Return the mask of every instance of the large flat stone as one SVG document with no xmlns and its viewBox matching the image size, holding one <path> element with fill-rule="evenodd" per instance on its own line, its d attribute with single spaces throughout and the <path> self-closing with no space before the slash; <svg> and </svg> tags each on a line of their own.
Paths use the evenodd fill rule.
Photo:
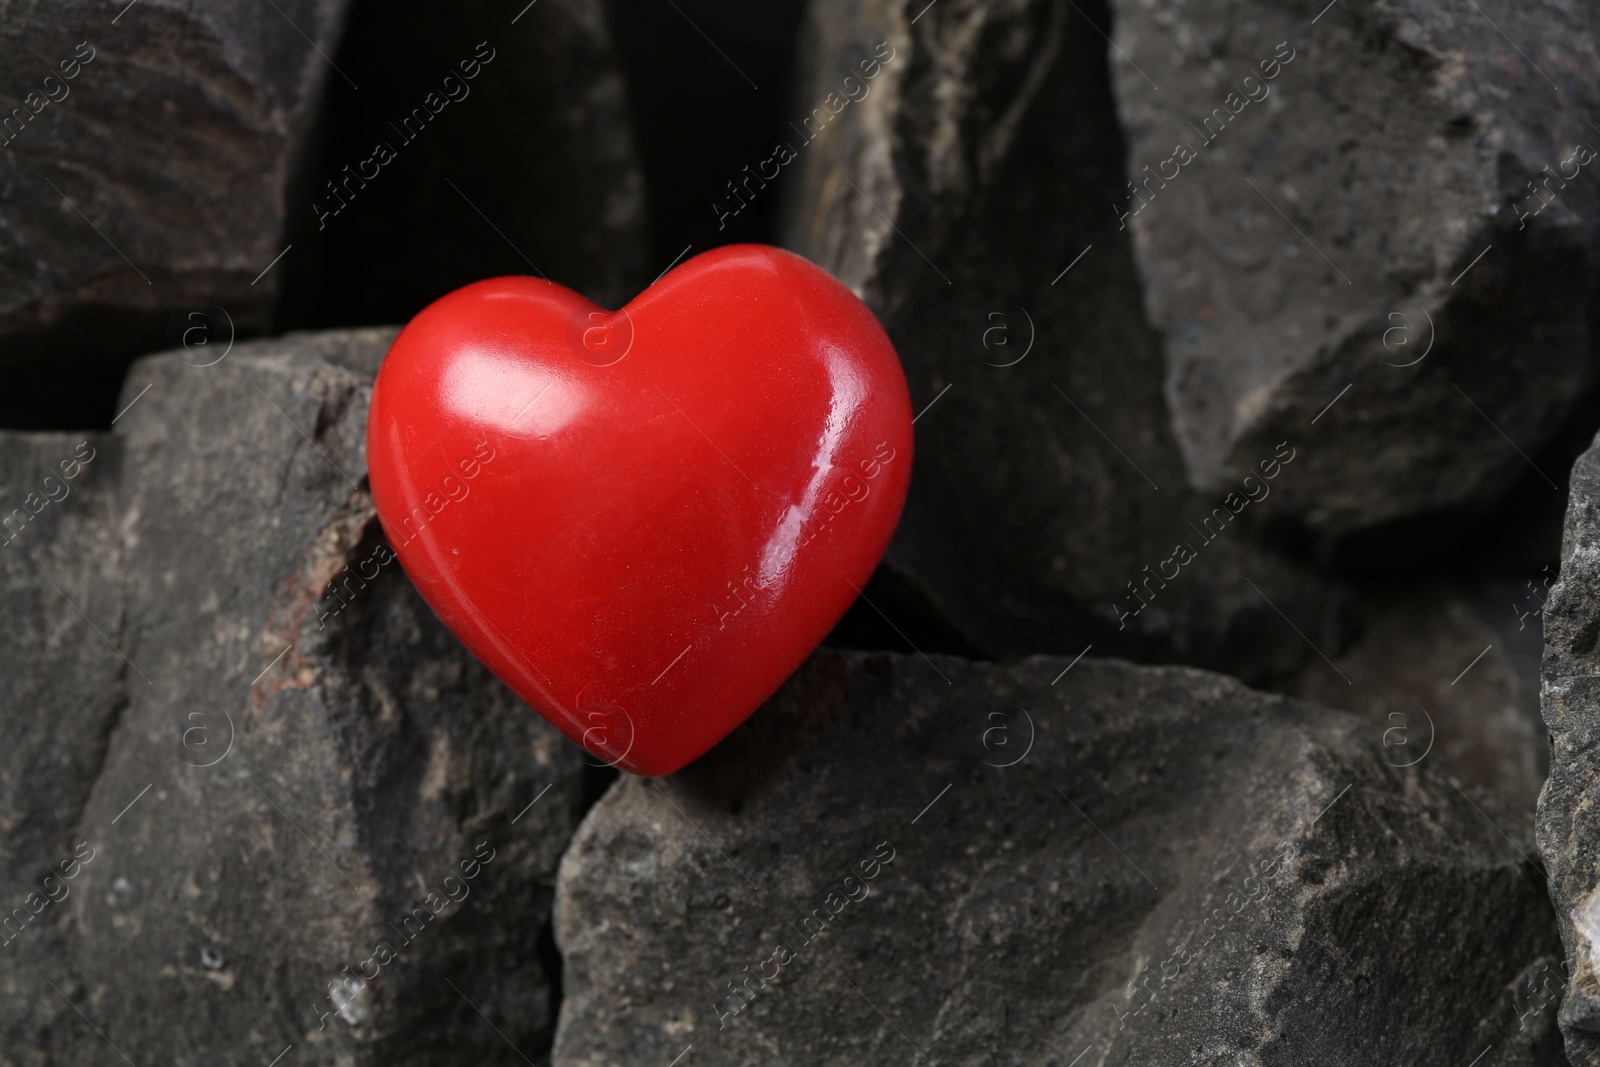
<svg viewBox="0 0 1600 1067">
<path fill-rule="evenodd" d="M 763 710 L 703 760 L 668 780 L 621 779 L 587 816 L 561 866 L 555 914 L 566 988 L 553 1062 L 560 1067 L 661 1065 L 686 1052 L 698 1064 L 933 1063 L 1353 1065 L 1386 1062 L 1429 1065 L 1560 1063 L 1552 999 L 1534 996 L 1560 951 L 1545 895 L 1531 865 L 1495 825 L 1509 826 L 1509 810 L 1436 759 L 1405 770 L 1386 763 L 1380 728 L 1351 716 L 1251 691 L 1229 678 L 1182 668 L 1140 668 L 1118 661 L 1036 658 L 1005 668 L 950 658 L 826 652 L 815 655 Z"/>
</svg>

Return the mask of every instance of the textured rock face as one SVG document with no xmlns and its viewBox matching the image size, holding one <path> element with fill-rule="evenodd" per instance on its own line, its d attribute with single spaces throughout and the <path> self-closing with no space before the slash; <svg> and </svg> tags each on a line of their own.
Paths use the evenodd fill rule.
<svg viewBox="0 0 1600 1067">
<path fill-rule="evenodd" d="M 139 351 L 159 348 L 170 314 L 222 304 L 241 332 L 264 327 L 281 275 L 261 272 L 283 251 L 286 200 L 325 81 L 348 0 L 284 0 L 277 4 L 191 4 L 175 0 L 144 0 L 120 13 L 104 4 L 74 0 L 49 5 L 9 3 L 0 8 L 0 52 L 9 58 L 0 74 L 0 139 L 6 162 L 0 186 L 0 337 L 7 341 L 0 369 L 8 425 L 27 425 L 97 383 L 80 372 L 99 369 L 109 408 L 117 379 L 102 368 Z"/>
<path fill-rule="evenodd" d="M 1262 682 L 1292 675 L 1312 648 L 1340 644 L 1342 597 L 1337 586 L 1259 545 L 1255 532 L 1314 445 L 1315 427 L 1296 427 L 1251 459 L 1271 472 L 1204 495 L 1188 490 L 1163 399 L 1161 347 L 1144 322 L 1128 236 L 1105 207 L 1122 187 L 1123 147 L 1107 88 L 1104 37 L 1070 5 L 1040 1 L 1011 3 L 818 0 L 810 12 L 800 107 L 809 110 L 790 142 L 798 156 L 785 167 L 799 176 L 785 242 L 835 273 L 867 299 L 897 345 L 917 408 L 917 475 L 888 561 L 980 649 L 1009 653 L 1097 651 L 1214 665 Z"/>
<path fill-rule="evenodd" d="M 84 619 L 114 634 L 125 609 L 118 578 L 121 557 L 111 493 L 121 463 L 122 443 L 106 435 L 0 434 L 0 589 L 6 609 L 0 621 L 0 673 L 6 688 L 5 744 L 0 751 L 0 1000 L 0 1063 L 37 1065 L 48 1043 L 68 1062 L 97 1062 L 99 1038 L 85 1028 L 89 1042 L 67 1022 L 73 1011 L 46 983 L 47 979 L 66 987 L 71 898 L 84 873 L 74 857 L 79 824 L 127 695 L 128 670 L 124 660 Z M 64 879 L 61 862 L 78 877 Z"/>
<path fill-rule="evenodd" d="M 1437 513 L 1480 513 L 1529 471 L 1527 458 L 1550 440 L 1593 382 L 1588 302 L 1596 278 L 1599 136 L 1588 120 L 1600 99 L 1590 75 L 1598 59 L 1591 11 L 1583 5 L 1409 3 L 1404 5 L 1304 4 L 1116 0 L 1111 70 L 1128 142 L 1128 185 L 1095 207 L 1130 227 L 1149 318 L 1164 336 L 1169 404 L 1189 479 L 1208 489 L 1227 485 L 1253 466 L 1261 449 L 1317 421 L 1322 441 L 1282 492 L 1281 507 L 1336 551 L 1339 539 Z M 1390 542 L 1386 565 L 1402 565 L 1461 531 L 1441 524 Z"/>
<path fill-rule="evenodd" d="M 1542 711 L 1552 739 L 1550 777 L 1539 802 L 1538 841 L 1566 950 L 1571 979 L 1559 1014 L 1568 1056 L 1574 1067 L 1600 1065 L 1600 889 L 1600 828 L 1594 813 L 1600 794 L 1600 650 L 1600 453 L 1593 447 L 1580 458 L 1572 471 L 1572 493 L 1566 520 L 1559 580 L 1554 585 L 1544 617 L 1546 643 L 1543 664 Z"/>
<path fill-rule="evenodd" d="M 1407 592 L 1378 607 L 1358 641 L 1329 661 L 1314 659 L 1290 691 L 1302 700 L 1362 715 L 1381 726 L 1387 761 L 1405 767 L 1441 753 L 1479 785 L 1497 792 L 1518 814 L 1517 833 L 1531 835 L 1535 807 L 1548 771 L 1549 741 L 1539 710 L 1540 613 L 1546 596 L 1542 583 L 1529 580 L 1522 583 L 1494 582 L 1471 588 L 1431 585 Z"/>
<path fill-rule="evenodd" d="M 561 867 L 555 918 L 567 989 L 553 1062 L 561 1066 L 667 1063 L 693 1045 L 693 1063 L 1040 1063 L 1071 1064 L 1308 1063 L 1557 1064 L 1554 1003 L 1529 996 L 1560 951 L 1539 880 L 1490 820 L 1508 820 L 1506 809 L 1434 760 L 1406 770 L 1387 765 L 1378 728 L 1349 716 L 1254 692 L 1218 675 L 1089 659 L 1036 658 L 1010 668 L 884 654 L 818 653 L 763 711 L 704 760 L 667 781 L 621 780 L 584 821 Z"/>
<path fill-rule="evenodd" d="M 349 325 L 406 321 L 426 304 L 463 285 L 500 274 L 543 275 L 611 307 L 631 298 L 666 264 L 649 258 L 643 181 L 629 121 L 625 87 L 598 0 L 549 0 L 512 7 L 494 0 L 471 0 L 443 5 L 422 0 L 360 0 L 352 5 L 345 45 L 336 58 L 351 82 L 335 77 L 328 84 L 325 131 L 303 191 L 289 205 L 295 259 L 284 262 L 290 277 L 284 317 L 292 324 Z"/>
<path fill-rule="evenodd" d="M 297 1062 L 434 1064 L 463 1055 L 492 1062 L 537 1055 L 551 1042 L 556 963 L 547 927 L 555 864 L 579 814 L 585 765 L 572 748 L 491 678 L 440 625 L 391 560 L 363 485 L 365 414 L 372 376 L 393 330 L 309 335 L 238 347 L 221 363 L 199 369 L 167 355 L 136 363 L 124 400 L 138 396 L 84 478 L 120 470 L 110 496 L 84 494 L 83 531 L 49 552 L 99 547 L 114 575 L 78 604 L 105 636 L 21 584 L 49 613 L 55 659 L 78 668 L 99 698 L 70 709 L 79 745 L 52 744 L 68 767 L 57 789 L 28 797 L 45 821 L 12 832 L 17 892 L 83 841 L 91 853 L 50 918 L 56 941 L 19 939 L 10 949 L 31 962 L 15 974 L 5 1055 L 29 1064 L 50 1052 L 83 1063 L 111 1054 L 77 1010 L 134 1062 L 268 1063 L 292 1044 Z M 16 448 L 18 473 L 67 442 L 54 436 Z M 182 1021 L 151 1006 L 183 1003 Z M 8 776 L 42 773 L 21 762 Z"/>
</svg>

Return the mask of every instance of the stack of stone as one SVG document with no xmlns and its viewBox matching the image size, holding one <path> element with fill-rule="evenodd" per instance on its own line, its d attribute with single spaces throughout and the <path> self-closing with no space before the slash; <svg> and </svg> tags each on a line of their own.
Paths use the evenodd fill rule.
<svg viewBox="0 0 1600 1067">
<path fill-rule="evenodd" d="M 0 1064 L 912 1064 L 1600 1065 L 1600 660 L 1600 396 L 1589 334 L 1600 247 L 1598 28 L 1583 6 L 1259 0 L 808 0 L 758 15 L 725 0 L 425 4 L 351 1 L 69 3 L 7 18 L 0 86 L 0 539 L 6 744 L 0 763 Z M 542 723 L 464 650 L 421 601 L 384 542 L 366 482 L 365 423 L 372 382 L 397 325 L 433 296 L 488 273 L 538 273 L 616 305 L 673 259 L 732 236 L 786 245 L 835 273 L 877 313 L 902 356 L 916 411 L 916 470 L 902 525 L 868 592 L 891 626 L 854 612 L 765 707 L 705 758 L 665 780 L 618 777 Z"/>
</svg>

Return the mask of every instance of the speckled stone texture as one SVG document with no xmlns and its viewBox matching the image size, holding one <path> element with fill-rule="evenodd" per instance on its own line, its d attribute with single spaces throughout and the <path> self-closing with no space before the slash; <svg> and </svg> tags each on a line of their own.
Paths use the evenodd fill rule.
<svg viewBox="0 0 1600 1067">
<path fill-rule="evenodd" d="M 46 692 L 37 705 L 11 705 L 3 778 L 17 807 L 9 809 L 3 884 L 17 902 L 81 841 L 92 851 L 63 898 L 6 948 L 3 1064 L 111 1062 L 108 1040 L 135 1063 L 266 1064 L 292 1044 L 296 1064 L 518 1063 L 549 1048 L 559 967 L 548 928 L 555 866 L 582 809 L 587 769 L 580 754 L 494 680 L 433 617 L 387 552 L 365 486 L 365 415 L 372 377 L 394 330 L 366 330 L 239 345 L 218 364 L 200 368 L 171 353 L 136 363 L 123 402 L 132 404 L 63 502 L 50 504 L 0 556 L 32 637 L 5 641 L 7 675 Z M 4 442 L 10 496 L 41 479 L 42 462 L 70 454 L 78 438 L 13 435 Z M 42 708 L 59 708 L 41 762 Z"/>
<path fill-rule="evenodd" d="M 1508 825 L 1507 809 L 1438 760 L 1401 770 L 1386 763 L 1380 728 L 1351 716 L 1259 693 L 1214 673 L 1040 657 L 1009 667 L 887 654 L 819 652 L 760 713 L 702 761 L 668 780 L 622 779 L 586 817 L 560 869 L 555 915 L 566 986 L 553 1062 L 560 1067 L 666 1064 L 686 1051 L 695 1064 L 1245 1064 L 1343 1067 L 1388 1062 L 1447 1067 L 1560 1063 L 1553 1004 L 1537 982 L 1558 964 L 1559 947 L 1538 873 L 1490 820 Z"/>
<path fill-rule="evenodd" d="M 1316 443 L 1278 503 L 1328 555 L 1373 567 L 1421 562 L 1473 528 L 1459 519 L 1484 514 L 1521 479 L 1538 477 L 1526 465 L 1582 405 L 1595 378 L 1590 303 L 1600 256 L 1599 135 L 1589 120 L 1600 104 L 1593 73 L 1600 58 L 1592 5 L 1495 1 L 1332 4 L 1324 0 L 1113 0 L 1111 75 L 1127 143 L 1126 184 L 1094 207 L 1132 232 L 1144 303 L 1165 349 L 1168 402 L 1189 480 L 1210 489 L 1227 486 L 1252 468 L 1263 448 L 1315 425 Z"/>
<path fill-rule="evenodd" d="M 1566 950 L 1568 985 L 1559 1015 L 1569 1058 L 1574 1067 L 1600 1066 L 1600 823 L 1594 811 L 1600 800 L 1600 635 L 1600 448 L 1591 447 L 1574 465 L 1559 577 L 1552 590 L 1544 618 L 1546 641 L 1542 671 L 1542 711 L 1552 739 L 1550 776 L 1539 801 L 1538 843 Z"/>
</svg>

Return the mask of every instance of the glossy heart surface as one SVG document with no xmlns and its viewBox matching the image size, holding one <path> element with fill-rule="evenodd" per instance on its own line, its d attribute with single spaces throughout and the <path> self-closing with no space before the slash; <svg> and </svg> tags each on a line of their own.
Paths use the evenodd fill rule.
<svg viewBox="0 0 1600 1067">
<path fill-rule="evenodd" d="M 616 313 L 552 282 L 526 277 L 497 278 L 469 285 L 428 306 L 398 335 L 377 376 L 368 424 L 369 481 L 381 524 L 403 567 L 433 610 L 488 668 L 545 718 L 601 761 L 644 776 L 671 773 L 702 754 L 752 713 L 828 633 L 867 582 L 898 521 L 910 477 L 912 434 L 908 390 L 893 346 L 869 310 L 839 282 L 804 259 L 772 247 L 740 244 L 707 252 L 677 267 Z"/>
</svg>

